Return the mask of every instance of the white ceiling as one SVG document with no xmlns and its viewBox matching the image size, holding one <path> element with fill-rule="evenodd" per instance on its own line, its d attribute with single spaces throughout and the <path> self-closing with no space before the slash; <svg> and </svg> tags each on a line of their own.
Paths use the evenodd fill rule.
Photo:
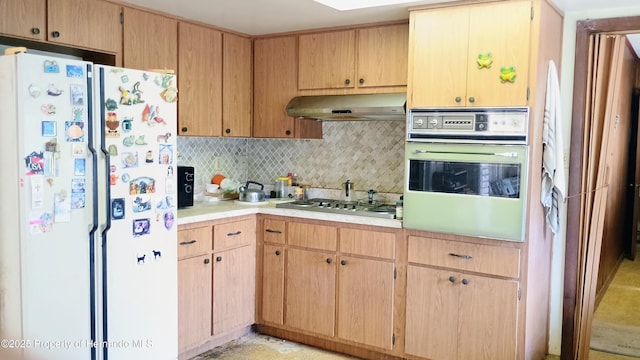
<svg viewBox="0 0 640 360">
<path fill-rule="evenodd" d="M 342 12 L 320 4 L 312 0 L 154 0 L 122 0 L 125 2 L 171 14 L 187 19 L 194 20 L 250 35 L 259 35 L 328 27 L 397 20 L 409 18 L 407 8 L 419 5 L 448 2 L 456 0 L 429 0 L 415 1 L 402 5 L 392 5 L 366 9 L 346 11 Z M 588 9 L 595 9 L 632 6 L 638 6 L 638 0 L 551 0 L 563 11 L 574 11 Z M 634 40 L 636 49 L 640 49 L 640 40 L 637 35 Z"/>
</svg>

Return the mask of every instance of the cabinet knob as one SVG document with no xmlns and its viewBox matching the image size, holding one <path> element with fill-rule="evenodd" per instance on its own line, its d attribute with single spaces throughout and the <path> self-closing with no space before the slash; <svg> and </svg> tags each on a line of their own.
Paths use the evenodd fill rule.
<svg viewBox="0 0 640 360">
<path fill-rule="evenodd" d="M 286 130 L 285 133 L 287 135 L 291 135 L 291 131 L 290 130 Z"/>
<path fill-rule="evenodd" d="M 227 128 L 225 131 L 226 134 L 230 134 L 231 133 L 231 129 Z"/>
<path fill-rule="evenodd" d="M 41 34 L 40 33 L 40 29 L 36 27 L 35 27 L 31 29 L 31 33 L 35 35 Z"/>
<path fill-rule="evenodd" d="M 349 79 L 345 79 L 344 83 L 346 84 L 344 85 L 349 85 L 350 84 L 350 80 Z"/>
<path fill-rule="evenodd" d="M 462 97 L 456 97 L 455 100 L 456 103 L 460 103 L 462 99 L 460 98 Z"/>
<path fill-rule="evenodd" d="M 186 133 L 188 130 L 188 128 L 186 127 L 182 127 L 181 130 L 181 132 Z"/>
<path fill-rule="evenodd" d="M 209 258 L 205 258 L 207 259 L 204 259 L 204 264 L 209 264 L 210 263 L 210 259 Z"/>
<path fill-rule="evenodd" d="M 450 282 L 454 283 L 456 279 L 454 276 L 450 276 L 449 279 Z"/>
<path fill-rule="evenodd" d="M 282 255 L 281 254 L 280 250 L 276 250 L 275 253 L 276 256 Z"/>
<path fill-rule="evenodd" d="M 60 32 L 58 31 L 53 31 L 51 34 L 53 38 L 58 38 L 60 36 Z"/>
<path fill-rule="evenodd" d="M 222 257 L 221 256 L 217 256 L 216 258 L 216 262 L 221 262 L 222 261 Z"/>
<path fill-rule="evenodd" d="M 474 103 L 475 102 L 475 98 L 474 97 L 470 97 L 469 100 L 470 103 Z"/>
<path fill-rule="evenodd" d="M 466 285 L 470 282 L 466 279 L 462 279 L 462 281 L 461 281 L 463 285 Z"/>
<path fill-rule="evenodd" d="M 360 78 L 359 80 L 359 84 L 362 84 L 360 85 L 364 84 L 365 81 L 364 78 Z"/>
<path fill-rule="evenodd" d="M 327 258 L 326 261 L 329 265 L 330 264 L 332 263 L 332 259 L 331 258 Z"/>
<path fill-rule="evenodd" d="M 341 260 L 341 262 L 340 262 L 342 266 L 345 266 L 347 262 L 345 261 L 347 260 Z"/>
</svg>

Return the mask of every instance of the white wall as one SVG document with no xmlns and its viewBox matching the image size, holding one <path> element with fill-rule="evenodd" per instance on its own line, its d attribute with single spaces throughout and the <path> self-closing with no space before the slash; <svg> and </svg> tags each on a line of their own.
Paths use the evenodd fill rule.
<svg viewBox="0 0 640 360">
<path fill-rule="evenodd" d="M 577 21 L 587 19 L 613 18 L 617 17 L 636 16 L 640 15 L 640 5 L 635 6 L 605 9 L 601 8 L 566 12 L 564 18 L 563 43 L 560 84 L 561 88 L 563 123 L 563 133 L 566 146 L 564 159 L 568 159 L 572 108 L 575 53 L 576 27 Z M 549 353 L 559 355 L 561 347 L 562 313 L 564 264 L 566 233 L 566 209 L 563 205 L 562 214 L 562 229 L 555 238 L 553 250 L 552 269 L 550 326 L 549 339 Z M 567 170 L 568 172 L 568 163 L 566 163 Z"/>
</svg>

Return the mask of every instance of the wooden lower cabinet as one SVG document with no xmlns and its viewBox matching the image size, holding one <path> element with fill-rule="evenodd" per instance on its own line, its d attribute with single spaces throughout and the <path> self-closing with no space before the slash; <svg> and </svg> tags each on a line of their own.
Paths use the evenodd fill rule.
<svg viewBox="0 0 640 360">
<path fill-rule="evenodd" d="M 197 345 L 211 336 L 211 321 L 212 275 L 211 254 L 204 255 L 181 260 L 178 263 L 178 274 L 180 280 L 178 284 L 178 292 L 179 304 L 178 308 L 179 330 L 179 351 L 183 351 L 193 346 Z"/>
<path fill-rule="evenodd" d="M 213 284 L 213 309 L 212 313 L 213 335 L 221 334 L 239 327 L 254 324 L 255 280 L 255 246 L 249 245 L 233 249 L 214 253 Z"/>
<path fill-rule="evenodd" d="M 451 270 L 409 265 L 407 273 L 405 353 L 432 360 L 451 359 L 507 360 L 516 358 L 518 320 L 518 294 L 519 284 L 517 280 L 500 279 L 457 272 Z"/>
<path fill-rule="evenodd" d="M 339 260 L 338 273 L 338 302 L 337 325 L 337 336 L 342 339 L 389 350 L 393 349 L 394 307 L 394 276 L 395 264 L 392 262 L 346 256 L 341 256 Z"/>
<path fill-rule="evenodd" d="M 280 245 L 273 245 L 265 244 L 263 251 L 262 276 L 262 320 L 267 323 L 273 323 L 278 325 L 282 325 L 284 321 L 283 313 L 284 307 L 284 277 L 285 255 L 284 247 Z"/>
<path fill-rule="evenodd" d="M 335 335 L 336 285 L 336 255 L 331 253 L 292 248 L 288 248 L 287 252 L 285 313 L 284 324 L 293 328 L 332 337 Z"/>
</svg>

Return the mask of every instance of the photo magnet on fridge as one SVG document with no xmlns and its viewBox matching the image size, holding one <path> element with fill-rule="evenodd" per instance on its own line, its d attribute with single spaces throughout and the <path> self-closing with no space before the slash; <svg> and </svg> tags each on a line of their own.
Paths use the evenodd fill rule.
<svg viewBox="0 0 640 360">
<path fill-rule="evenodd" d="M 57 134 L 56 123 L 57 125 L 56 121 L 42 121 L 41 124 L 41 135 L 44 137 L 55 137 Z"/>
<path fill-rule="evenodd" d="M 65 137 L 67 142 L 84 142 L 84 122 L 65 121 Z"/>
<path fill-rule="evenodd" d="M 59 73 L 60 70 L 57 62 L 53 60 L 45 60 L 44 63 L 44 72 L 47 73 Z"/>
<path fill-rule="evenodd" d="M 150 219 L 148 218 L 144 218 L 142 219 L 137 219 L 133 220 L 133 235 L 134 237 L 138 237 L 144 235 L 148 235 L 150 231 Z"/>
<path fill-rule="evenodd" d="M 111 213 L 112 219 L 116 220 L 123 219 L 125 216 L 125 199 L 123 198 L 116 198 L 112 200 L 111 207 Z"/>
<path fill-rule="evenodd" d="M 82 78 L 84 75 L 84 70 L 82 66 L 78 65 L 66 65 L 66 76 L 72 78 Z"/>
</svg>

